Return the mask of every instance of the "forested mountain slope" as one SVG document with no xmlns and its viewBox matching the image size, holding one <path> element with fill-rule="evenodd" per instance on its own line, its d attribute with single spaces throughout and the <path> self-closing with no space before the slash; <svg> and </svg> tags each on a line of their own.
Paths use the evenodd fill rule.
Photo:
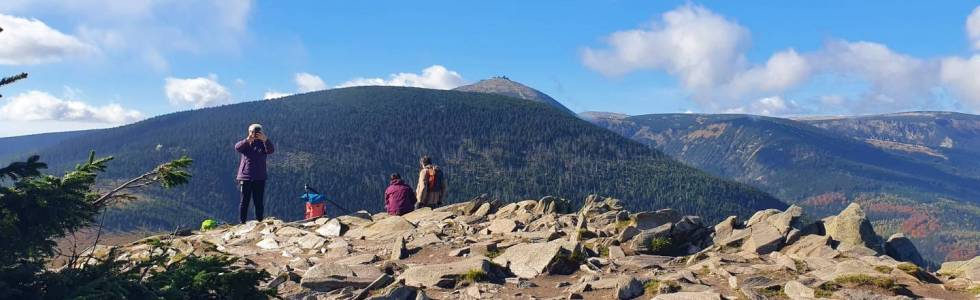
<svg viewBox="0 0 980 300">
<path fill-rule="evenodd" d="M 94 131 L 63 141 L 39 152 L 54 169 L 64 169 L 84 159 L 88 150 L 117 157 L 106 177 L 118 179 L 130 177 L 149 166 L 186 154 L 195 159 L 191 183 L 173 191 L 155 191 L 145 195 L 154 200 L 132 203 L 118 212 L 110 213 L 107 222 L 115 228 L 149 227 L 171 229 L 175 225 L 193 226 L 208 215 L 227 221 L 237 220 L 238 191 L 234 177 L 239 158 L 231 146 L 243 137 L 249 123 L 262 123 L 278 150 L 270 158 L 266 210 L 269 215 L 292 220 L 302 216 L 303 205 L 298 197 L 307 182 L 350 210 L 380 211 L 388 174 L 399 171 L 414 185 L 419 155 L 431 155 L 447 174 L 450 202 L 462 201 L 483 193 L 504 201 L 515 201 L 542 195 L 556 195 L 579 203 L 590 192 L 620 198 L 633 209 L 674 208 L 686 214 L 701 215 L 710 223 L 730 214 L 746 215 L 762 208 L 784 208 L 785 204 L 763 192 L 741 184 L 717 178 L 677 162 L 662 153 L 591 124 L 548 105 L 492 94 L 395 87 L 356 87 L 301 94 L 274 100 L 250 102 L 164 115 L 122 127 Z M 332 206 L 331 215 L 340 212 Z"/>
<path fill-rule="evenodd" d="M 24 153 L 35 152 L 61 142 L 61 141 L 81 135 L 89 131 L 70 131 L 66 132 L 62 132 L 38 134 L 10 137 L 0 137 L 0 161 L 6 161 L 23 156 Z"/>
<path fill-rule="evenodd" d="M 799 120 L 743 115 L 661 114 L 634 116 L 606 115 L 592 113 L 589 120 L 623 135 L 652 146 L 684 162 L 714 174 L 756 186 L 788 202 L 802 204 L 819 217 L 833 212 L 854 201 L 864 203 L 880 232 L 890 233 L 901 231 L 919 240 L 928 256 L 939 262 L 949 255 L 953 258 L 973 257 L 980 252 L 980 180 L 964 169 L 979 158 L 968 150 L 940 147 L 947 135 L 967 146 L 980 136 L 961 121 L 943 121 L 935 116 L 915 114 L 915 123 L 897 123 L 894 117 L 884 118 L 891 121 L 877 121 L 879 117 L 864 117 L 811 120 Z M 942 130 L 922 124 L 958 124 L 959 131 Z M 924 141 L 921 146 L 912 141 Z M 954 158 L 962 163 L 950 163 Z M 936 145 L 923 143 L 929 140 Z"/>
</svg>

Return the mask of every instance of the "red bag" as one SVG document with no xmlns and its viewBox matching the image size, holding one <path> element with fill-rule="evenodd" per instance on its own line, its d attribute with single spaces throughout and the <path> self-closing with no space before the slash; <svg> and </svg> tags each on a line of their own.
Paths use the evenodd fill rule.
<svg viewBox="0 0 980 300">
<path fill-rule="evenodd" d="M 312 204 L 306 201 L 306 206 L 305 219 L 311 219 L 321 217 L 325 214 L 325 203 L 323 202 Z"/>
</svg>

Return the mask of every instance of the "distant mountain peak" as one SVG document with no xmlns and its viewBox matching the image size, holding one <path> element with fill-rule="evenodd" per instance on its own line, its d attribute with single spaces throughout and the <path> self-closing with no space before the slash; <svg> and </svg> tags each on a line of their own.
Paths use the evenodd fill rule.
<svg viewBox="0 0 980 300">
<path fill-rule="evenodd" d="M 455 88 L 454 90 L 466 92 L 475 92 L 495 94 L 518 98 L 546 104 L 556 107 L 570 114 L 575 115 L 572 111 L 550 96 L 538 90 L 518 82 L 512 80 L 505 76 L 495 76 L 488 79 L 481 80 L 476 83 Z"/>
</svg>

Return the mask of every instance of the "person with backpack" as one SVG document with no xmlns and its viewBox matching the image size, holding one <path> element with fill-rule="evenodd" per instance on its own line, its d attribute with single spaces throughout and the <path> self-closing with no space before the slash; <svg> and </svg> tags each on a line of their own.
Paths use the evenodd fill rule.
<svg viewBox="0 0 980 300">
<path fill-rule="evenodd" d="M 390 175 L 390 182 L 385 192 L 385 206 L 388 214 L 394 216 L 400 216 L 408 213 L 414 210 L 416 202 L 416 196 L 411 187 L 405 184 L 398 173 L 394 173 Z"/>
<path fill-rule="evenodd" d="M 240 223 L 246 223 L 248 211 L 250 201 L 255 206 L 255 219 L 261 221 L 264 216 L 264 194 L 267 177 L 267 155 L 271 154 L 275 152 L 275 148 L 273 144 L 264 133 L 260 124 L 251 124 L 248 129 L 248 134 L 246 138 L 236 143 L 234 148 L 240 155 L 240 162 L 236 178 L 239 182 L 239 187 L 241 195 L 240 202 Z"/>
<path fill-rule="evenodd" d="M 422 156 L 420 160 L 421 167 L 418 184 L 416 192 L 418 201 L 417 207 L 426 207 L 435 208 L 441 205 L 446 189 L 445 176 L 437 165 L 433 164 L 430 156 Z"/>
</svg>

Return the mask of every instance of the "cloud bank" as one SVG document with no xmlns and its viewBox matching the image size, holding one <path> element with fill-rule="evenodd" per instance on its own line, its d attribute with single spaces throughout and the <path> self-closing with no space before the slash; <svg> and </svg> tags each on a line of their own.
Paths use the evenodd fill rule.
<svg viewBox="0 0 980 300">
<path fill-rule="evenodd" d="M 798 114 L 810 111 L 838 111 L 846 113 L 870 113 L 943 107 L 937 89 L 950 90 L 956 97 L 954 105 L 980 111 L 980 55 L 969 58 L 949 57 L 938 59 L 923 59 L 894 51 L 884 44 L 868 41 L 828 40 L 821 49 L 806 53 L 800 53 L 791 48 L 773 53 L 764 64 L 754 64 L 745 59 L 751 36 L 749 30 L 734 21 L 717 14 L 699 5 L 687 4 L 665 13 L 648 24 L 635 29 L 614 32 L 605 37 L 603 47 L 587 47 L 581 51 L 581 61 L 587 67 L 606 76 L 615 77 L 642 71 L 660 71 L 674 76 L 694 102 L 703 110 L 711 112 L 740 112 L 762 114 Z M 841 91 L 825 90 L 823 95 L 802 102 L 786 99 L 788 95 L 801 91 L 818 80 L 827 78 L 864 88 L 849 95 L 840 95 Z M 980 50 L 980 6 L 965 20 L 967 36 L 974 50 Z"/>
<path fill-rule="evenodd" d="M 201 108 L 226 104 L 231 102 L 231 95 L 226 88 L 217 82 L 217 76 L 212 74 L 207 77 L 185 78 L 177 78 L 169 77 L 165 79 L 165 93 L 170 103 L 175 106 L 180 107 L 184 107 Z"/>
<path fill-rule="evenodd" d="M 135 110 L 126 109 L 117 104 L 111 104 L 103 106 L 94 106 L 82 101 L 62 99 L 42 91 L 31 90 L 12 97 L 8 100 L 0 101 L 0 120 L 11 121 L 72 121 L 113 124 L 124 124 L 143 119 L 143 114 Z"/>
<path fill-rule="evenodd" d="M 83 42 L 74 36 L 63 33 L 50 27 L 41 20 L 21 18 L 9 15 L 0 14 L 0 28 L 4 29 L 0 34 L 0 65 L 19 65 L 38 64 L 56 62 L 69 57 L 79 57 L 98 53 L 98 49 L 93 45 Z"/>
<path fill-rule="evenodd" d="M 343 83 L 337 86 L 339 88 L 357 86 L 396 86 L 415 87 L 435 89 L 451 89 L 464 84 L 465 82 L 462 76 L 455 71 L 450 70 L 441 65 L 433 65 L 422 70 L 421 74 L 413 73 L 401 73 L 391 74 L 388 79 L 378 78 L 357 78 Z"/>
</svg>

